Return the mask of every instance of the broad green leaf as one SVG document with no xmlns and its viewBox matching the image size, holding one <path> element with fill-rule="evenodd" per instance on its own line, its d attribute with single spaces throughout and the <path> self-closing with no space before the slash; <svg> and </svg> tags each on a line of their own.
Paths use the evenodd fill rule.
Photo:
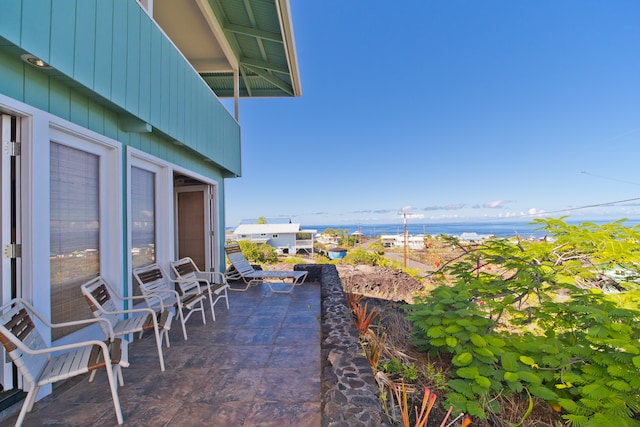
<svg viewBox="0 0 640 427">
<path fill-rule="evenodd" d="M 448 382 L 447 385 L 453 390 L 470 399 L 474 397 L 469 381 L 461 379 L 455 379 Z"/>
<path fill-rule="evenodd" d="M 522 363 L 529 366 L 532 366 L 536 365 L 535 361 L 533 358 L 526 356 L 522 355 L 524 356 L 520 356 L 519 359 Z"/>
<path fill-rule="evenodd" d="M 453 358 L 453 363 L 458 366 L 466 366 L 470 364 L 473 360 L 473 355 L 469 352 L 464 352 Z"/>
<path fill-rule="evenodd" d="M 457 345 L 458 341 L 455 337 L 451 336 L 447 336 L 446 338 L 446 342 L 447 346 L 451 347 L 455 347 Z"/>
<path fill-rule="evenodd" d="M 525 381 L 531 384 L 541 384 L 542 382 L 541 378 L 535 374 L 531 372 L 523 371 L 518 371 L 517 373 L 520 379 L 521 380 Z"/>
<path fill-rule="evenodd" d="M 482 387 L 489 389 L 491 385 L 491 381 L 489 379 L 489 378 L 482 376 L 478 376 L 475 378 L 475 382 Z"/>
<path fill-rule="evenodd" d="M 506 371 L 515 371 L 518 369 L 518 365 L 516 357 L 517 355 L 514 353 L 505 353 L 501 356 L 502 366 Z"/>
<path fill-rule="evenodd" d="M 488 357 L 494 357 L 494 353 L 492 351 L 485 347 L 481 348 L 476 347 L 472 350 L 478 355 Z"/>
<path fill-rule="evenodd" d="M 508 372 L 508 371 L 504 373 L 504 380 L 508 382 L 514 382 L 519 380 L 519 377 L 517 373 L 513 372 Z"/>
<path fill-rule="evenodd" d="M 432 338 L 436 338 L 440 337 L 445 334 L 444 333 L 444 328 L 441 326 L 436 326 L 429 328 L 426 335 Z"/>
<path fill-rule="evenodd" d="M 472 334 L 470 337 L 472 343 L 477 347 L 486 347 L 487 345 L 487 343 L 484 338 L 477 334 Z"/>
<path fill-rule="evenodd" d="M 483 410 L 477 403 L 473 402 L 467 402 L 467 412 L 469 415 L 477 417 L 482 419 L 486 418 L 486 416 Z"/>
<path fill-rule="evenodd" d="M 640 356 L 637 356 L 633 357 L 632 361 L 635 367 L 640 368 Z"/>
<path fill-rule="evenodd" d="M 456 371 L 457 375 L 461 377 L 461 378 L 474 379 L 479 376 L 479 372 L 477 367 L 462 367 L 464 368 L 460 368 Z"/>
<path fill-rule="evenodd" d="M 558 395 L 554 392 L 546 387 L 539 385 L 533 385 L 528 388 L 529 392 L 533 395 L 545 400 L 550 401 L 554 401 L 558 399 Z"/>
</svg>

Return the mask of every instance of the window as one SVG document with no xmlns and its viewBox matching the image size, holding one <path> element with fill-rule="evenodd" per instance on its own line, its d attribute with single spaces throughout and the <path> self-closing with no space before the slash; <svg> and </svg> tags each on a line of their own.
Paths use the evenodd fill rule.
<svg viewBox="0 0 640 427">
<path fill-rule="evenodd" d="M 155 181 L 156 177 L 155 173 L 133 166 L 131 171 L 131 250 L 132 268 L 136 268 L 156 262 L 156 215 L 155 202 L 156 196 Z M 133 291 L 134 295 L 139 295 L 140 291 L 138 286 L 134 286 Z"/>
<path fill-rule="evenodd" d="M 52 322 L 57 323 L 93 317 L 81 293 L 79 286 L 83 283 L 100 274 L 100 233 L 99 196 L 100 190 L 99 169 L 99 156 L 60 144 L 51 141 L 50 150 L 50 256 L 51 304 Z M 52 339 L 58 339 L 81 327 L 54 328 Z"/>
</svg>

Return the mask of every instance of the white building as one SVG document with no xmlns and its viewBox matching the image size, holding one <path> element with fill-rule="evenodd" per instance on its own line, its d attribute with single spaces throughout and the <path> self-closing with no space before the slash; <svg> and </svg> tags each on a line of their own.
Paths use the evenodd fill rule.
<svg viewBox="0 0 640 427">
<path fill-rule="evenodd" d="M 405 243 L 405 238 L 403 234 L 398 234 L 394 235 L 381 235 L 380 237 L 382 245 L 387 248 L 398 247 L 404 247 Z M 424 249 L 425 245 L 424 241 L 425 239 L 425 235 L 419 234 L 420 235 L 410 236 L 412 235 L 407 236 L 407 246 L 412 249 Z"/>
<path fill-rule="evenodd" d="M 261 244 L 266 244 L 274 248 L 279 254 L 289 254 L 294 255 L 301 251 L 311 254 L 313 253 L 313 238 L 317 230 L 302 230 L 300 224 L 289 223 L 283 224 L 242 224 L 237 227 L 232 235 L 232 239 L 237 241 L 246 240 Z"/>
</svg>

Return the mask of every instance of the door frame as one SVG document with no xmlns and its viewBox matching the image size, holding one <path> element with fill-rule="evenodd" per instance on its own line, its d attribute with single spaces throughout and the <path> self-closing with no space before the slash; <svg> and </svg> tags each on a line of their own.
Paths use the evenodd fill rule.
<svg viewBox="0 0 640 427">
<path fill-rule="evenodd" d="M 204 234 L 203 241 L 204 245 L 205 267 L 206 271 L 219 271 L 220 263 L 218 255 L 218 242 L 217 227 L 218 223 L 216 189 L 216 185 L 203 182 L 201 184 L 184 186 L 174 186 L 174 198 L 175 202 L 174 206 L 175 230 L 175 252 L 179 257 L 179 241 L 180 237 L 179 222 L 179 193 L 187 193 L 195 192 L 202 193 L 203 198 L 204 220 Z"/>
</svg>

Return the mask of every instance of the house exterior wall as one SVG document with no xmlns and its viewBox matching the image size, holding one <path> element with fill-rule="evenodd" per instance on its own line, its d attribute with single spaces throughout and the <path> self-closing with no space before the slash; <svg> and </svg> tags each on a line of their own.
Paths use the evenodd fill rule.
<svg viewBox="0 0 640 427">
<path fill-rule="evenodd" d="M 17 0 L 3 4 L 3 12 L 0 16 L 0 45 L 13 57 L 19 59 L 21 52 L 30 53 L 51 65 L 55 71 L 43 72 L 18 61 L 0 69 L 0 93 L 87 127 L 90 121 L 100 128 L 99 119 L 84 111 L 95 106 L 80 98 L 70 109 L 69 98 L 83 92 L 95 103 L 109 104 L 113 121 L 122 123 L 132 120 L 142 126 L 147 125 L 170 140 L 178 141 L 188 148 L 219 165 L 229 176 L 240 175 L 240 128 L 210 89 L 138 3 L 132 0 L 90 1 Z M 117 139 L 115 129 L 111 127 L 109 136 Z M 70 92 L 70 88 L 77 88 L 78 92 Z"/>
<path fill-rule="evenodd" d="M 173 257 L 173 173 L 186 173 L 217 189 L 217 234 L 220 247 L 224 244 L 224 178 L 240 176 L 240 127 L 185 59 L 134 0 L 95 1 L 31 0 L 4 1 L 0 21 L 0 112 L 21 117 L 21 227 L 23 250 L 20 277 L 23 296 L 32 301 L 38 310 L 50 317 L 49 219 L 49 159 L 50 141 L 58 140 L 102 153 L 101 178 L 105 183 L 101 222 L 101 273 L 121 287 L 124 293 L 131 293 L 131 279 L 128 207 L 129 171 L 132 165 L 148 164 L 158 172 L 160 186 L 158 190 L 160 217 L 157 225 L 162 247 L 157 248 L 157 261 L 164 263 Z M 24 52 L 39 57 L 54 68 L 50 70 L 37 69 L 19 59 Z M 224 251 L 218 251 L 218 263 L 224 265 Z"/>
</svg>

